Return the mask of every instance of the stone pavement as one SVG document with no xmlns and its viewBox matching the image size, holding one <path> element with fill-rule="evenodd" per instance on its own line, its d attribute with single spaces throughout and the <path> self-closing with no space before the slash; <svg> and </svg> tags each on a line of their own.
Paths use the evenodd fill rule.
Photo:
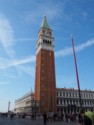
<svg viewBox="0 0 94 125">
<path fill-rule="evenodd" d="M 9 118 L 0 118 L 0 125 L 44 125 L 43 122 L 43 120 L 37 120 L 39 119 L 35 120 L 32 120 L 27 118 L 25 119 L 13 118 L 12 120 Z M 69 123 L 65 122 L 60 122 L 62 121 L 58 122 L 57 121 L 55 122 L 47 122 L 47 125 L 78 125 L 78 123 L 76 122 L 67 122 Z"/>
</svg>

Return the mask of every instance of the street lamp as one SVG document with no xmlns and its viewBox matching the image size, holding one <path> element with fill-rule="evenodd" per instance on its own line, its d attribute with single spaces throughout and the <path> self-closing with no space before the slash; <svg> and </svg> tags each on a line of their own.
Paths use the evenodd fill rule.
<svg viewBox="0 0 94 125">
<path fill-rule="evenodd" d="M 31 117 L 32 115 L 32 87 L 31 89 Z"/>
<path fill-rule="evenodd" d="M 33 97 L 33 109 L 34 113 L 33 111 L 34 115 L 34 119 L 36 120 L 36 99 L 35 101 Z"/>
</svg>

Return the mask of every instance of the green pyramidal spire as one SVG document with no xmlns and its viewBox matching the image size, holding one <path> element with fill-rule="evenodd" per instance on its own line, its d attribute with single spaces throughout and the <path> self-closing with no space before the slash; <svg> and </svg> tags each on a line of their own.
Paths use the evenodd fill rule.
<svg viewBox="0 0 94 125">
<path fill-rule="evenodd" d="M 45 14 L 44 17 L 41 27 L 43 28 L 50 29 L 50 28 L 47 21 L 46 16 Z"/>
</svg>

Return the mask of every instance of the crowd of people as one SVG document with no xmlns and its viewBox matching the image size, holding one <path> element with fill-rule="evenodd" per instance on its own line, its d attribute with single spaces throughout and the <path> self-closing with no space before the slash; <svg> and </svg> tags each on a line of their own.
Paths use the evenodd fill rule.
<svg viewBox="0 0 94 125">
<path fill-rule="evenodd" d="M 49 120 L 50 122 L 61 121 L 72 122 L 76 122 L 77 121 L 77 117 L 78 117 L 76 113 L 72 113 L 68 114 L 68 113 L 63 114 L 63 112 L 58 112 L 54 113 L 50 111 L 49 113 L 44 112 L 43 117 L 44 124 L 46 125 L 46 124 Z"/>
<path fill-rule="evenodd" d="M 48 121 L 59 121 L 74 122 L 78 122 L 79 124 L 80 125 L 93 125 L 93 122 L 94 118 L 92 117 L 88 117 L 90 116 L 86 115 L 84 109 L 82 109 L 79 114 L 73 113 L 68 114 L 68 113 L 63 114 L 62 112 L 58 113 L 54 113 L 50 111 L 48 114 L 45 112 L 44 111 L 43 118 L 44 125 L 46 125 Z M 91 113 L 92 115 L 92 112 Z"/>
<path fill-rule="evenodd" d="M 57 112 L 55 113 L 51 111 L 47 112 L 49 113 L 44 112 L 43 114 L 38 113 L 38 114 L 36 113 L 32 113 L 31 118 L 33 120 L 39 119 L 43 119 L 43 121 L 44 125 L 46 125 L 48 121 L 49 122 L 63 121 L 66 122 L 78 122 L 79 124 L 80 125 L 94 125 L 92 123 L 92 119 L 89 118 L 85 113 L 85 112 L 83 108 L 79 114 L 73 113 L 69 113 Z M 22 118 L 26 118 L 27 115 L 24 113 L 20 113 L 14 114 L 16 113 L 0 113 L 0 117 L 5 118 L 5 117 L 9 117 L 11 119 L 15 118 L 13 117 Z"/>
<path fill-rule="evenodd" d="M 13 113 L 0 113 L 0 117 L 3 118 L 5 118 L 10 117 L 8 118 L 13 119 L 14 117 L 18 118 L 16 117 L 21 118 L 25 118 L 26 116 L 26 114 L 24 113 L 16 113 L 18 114 L 11 112 Z"/>
</svg>

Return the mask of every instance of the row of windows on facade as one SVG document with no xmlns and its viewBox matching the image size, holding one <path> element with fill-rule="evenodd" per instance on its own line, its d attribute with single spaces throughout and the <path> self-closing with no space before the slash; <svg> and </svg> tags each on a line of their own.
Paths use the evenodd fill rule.
<svg viewBox="0 0 94 125">
<path fill-rule="evenodd" d="M 45 43 L 51 45 L 51 41 L 43 39 L 43 43 Z"/>
<path fill-rule="evenodd" d="M 61 92 L 57 92 L 57 96 L 61 96 L 70 97 L 78 97 L 80 95 L 77 93 L 69 93 Z M 88 93 L 83 93 L 82 95 L 81 93 L 81 97 L 86 98 L 93 98 L 94 96 L 94 94 L 89 94 L 91 93 L 86 94 Z"/>
<path fill-rule="evenodd" d="M 35 111 L 35 108 L 33 106 L 31 110 L 31 108 L 26 108 L 28 107 L 24 108 L 26 107 L 23 108 L 15 109 L 16 111 L 21 112 L 27 112 L 28 113 L 32 111 L 30 110 Z M 39 107 L 36 107 L 36 111 L 40 110 L 39 109 Z"/>
<path fill-rule="evenodd" d="M 32 106 L 36 106 L 34 105 L 39 106 L 39 102 L 36 102 L 32 101 L 31 103 L 31 100 L 24 103 L 21 103 L 16 105 L 16 109 L 18 107 L 24 107 L 28 106 L 32 104 Z"/>
<path fill-rule="evenodd" d="M 57 105 L 67 105 L 71 104 L 75 105 L 79 105 L 79 100 L 57 100 Z M 82 101 L 82 105 L 94 105 L 94 101 Z"/>
</svg>

